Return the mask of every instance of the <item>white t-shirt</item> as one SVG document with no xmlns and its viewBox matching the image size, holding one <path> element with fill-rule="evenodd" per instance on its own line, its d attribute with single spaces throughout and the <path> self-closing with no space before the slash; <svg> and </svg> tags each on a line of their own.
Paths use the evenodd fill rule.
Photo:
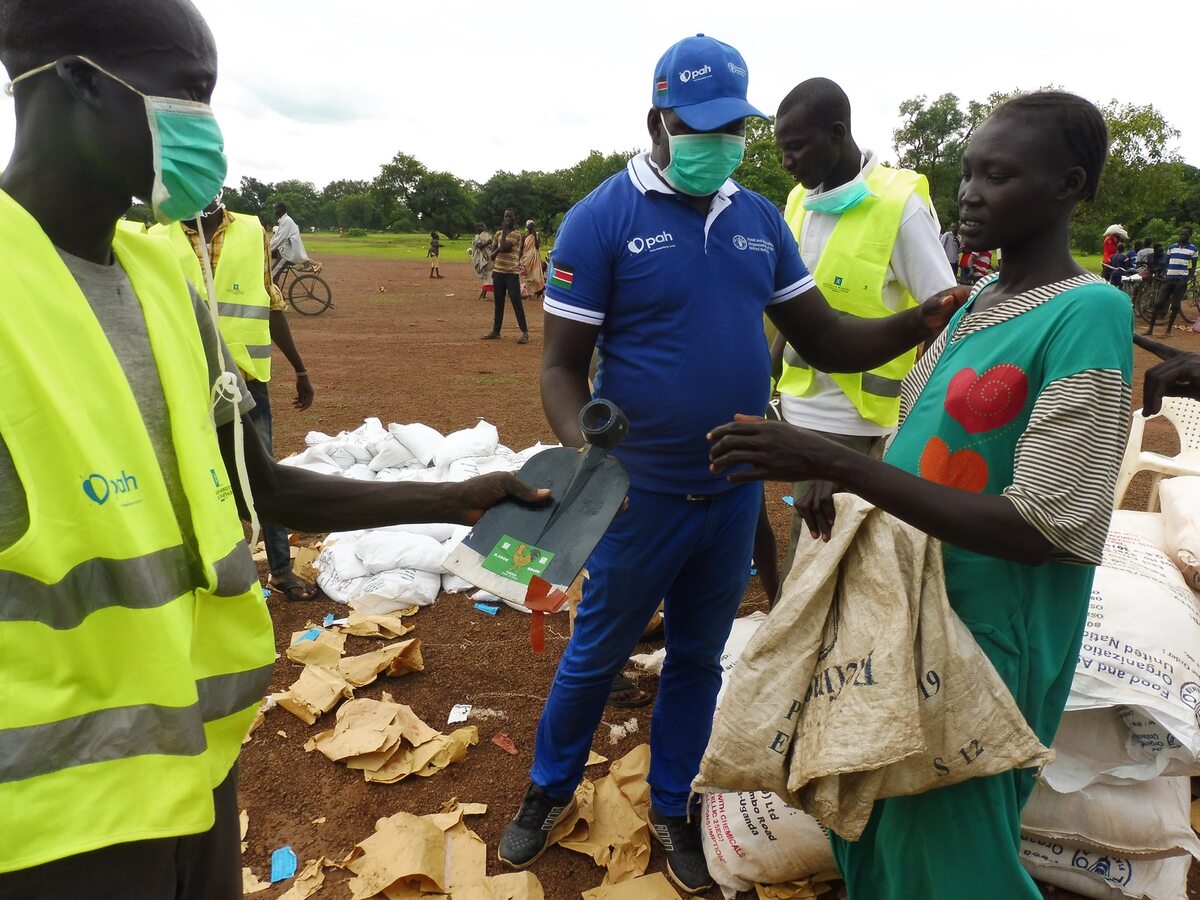
<svg viewBox="0 0 1200 900">
<path fill-rule="evenodd" d="M 272 237 L 270 246 L 272 250 L 279 250 L 281 257 L 285 260 L 294 264 L 299 264 L 308 259 L 302 241 L 298 227 L 289 214 L 285 214 L 278 219 L 278 225 Z"/>
<path fill-rule="evenodd" d="M 906 203 L 882 291 L 883 305 L 895 311 L 899 310 L 904 291 L 921 300 L 954 286 L 956 281 L 941 242 L 936 214 L 915 192 Z M 807 393 L 800 397 L 781 395 L 781 410 L 785 421 L 814 431 L 846 435 L 879 436 L 892 430 L 863 419 L 853 404 L 830 376 L 814 370 L 814 378 Z M 803 210 L 804 217 L 801 230 L 800 249 L 802 258 L 809 270 L 813 272 L 840 216 Z M 864 156 L 863 173 L 868 176 L 879 163 L 875 152 L 867 150 Z M 817 187 L 812 194 L 820 194 L 823 188 Z"/>
</svg>

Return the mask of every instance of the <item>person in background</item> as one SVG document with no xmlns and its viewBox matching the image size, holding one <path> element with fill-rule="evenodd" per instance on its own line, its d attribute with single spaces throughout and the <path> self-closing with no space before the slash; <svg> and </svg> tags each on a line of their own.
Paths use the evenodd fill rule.
<svg viewBox="0 0 1200 900">
<path fill-rule="evenodd" d="M 961 251 L 961 242 L 958 237 L 959 223 L 952 222 L 950 228 L 940 236 L 940 241 L 946 255 L 949 264 L 953 272 L 958 263 Z"/>
<path fill-rule="evenodd" d="M 1144 334 L 1152 335 L 1156 323 L 1161 313 L 1169 308 L 1169 317 L 1163 337 L 1170 338 L 1185 294 L 1189 278 L 1194 277 L 1197 265 L 1198 249 L 1191 241 L 1193 229 L 1186 227 L 1181 230 L 1178 241 L 1167 248 L 1161 288 L 1153 310 L 1150 324 Z"/>
<path fill-rule="evenodd" d="M 271 257 L 276 260 L 272 273 L 277 284 L 286 264 L 301 265 L 309 259 L 304 247 L 298 226 L 289 214 L 285 203 L 277 202 L 273 207 L 278 222 L 270 243 Z"/>
<path fill-rule="evenodd" d="M 1122 241 L 1129 239 L 1128 235 L 1122 226 L 1118 224 L 1108 226 L 1105 232 L 1102 250 L 1102 265 L 1109 265 L 1112 257 L 1117 251 L 1118 244 Z"/>
<path fill-rule="evenodd" d="M 521 233 L 515 228 L 516 216 L 514 209 L 508 208 L 504 213 L 502 226 L 494 237 L 489 257 L 493 266 L 494 317 L 492 330 L 483 336 L 483 340 L 500 340 L 507 295 L 512 304 L 521 334 L 517 341 L 518 344 L 529 344 L 529 335 L 521 296 L 520 279 L 522 269 L 520 260 L 523 241 Z"/>
<path fill-rule="evenodd" d="M 1133 274 L 1133 254 L 1127 253 L 1124 242 L 1118 242 L 1117 251 L 1110 259 L 1109 266 L 1107 273 L 1107 280 L 1116 287 L 1120 288 L 1126 276 Z"/>
<path fill-rule="evenodd" d="M 1078 265 L 1070 253 L 1070 224 L 1076 204 L 1094 198 L 1109 144 L 1101 110 L 1077 95 L 1049 91 L 1020 95 L 1000 105 L 974 133 L 963 157 L 963 177 L 958 193 L 961 237 L 968 249 L 1004 248 L 1002 270 L 977 284 L 969 300 L 920 359 L 903 384 L 901 423 L 882 461 L 848 451 L 803 429 L 746 416 L 713 430 L 711 460 L 735 485 L 757 480 L 829 479 L 942 543 L 944 578 L 950 605 L 994 666 L 1039 741 L 1051 746 L 1070 692 L 1086 624 L 1095 566 L 1101 563 L 1128 427 L 1132 372 L 1130 299 Z M 1043 896 L 1020 861 L 1021 812 L 1038 778 L 1033 769 L 1016 769 L 915 795 L 877 800 L 862 836 L 853 843 L 831 834 L 834 856 L 851 900 L 1039 900 Z M 826 536 L 835 525 L 832 503 L 822 520 L 810 523 Z"/>
<path fill-rule="evenodd" d="M 42 0 L 0 0 L 0 61 L 10 78 L 16 121 L 12 153 L 0 177 L 0 366 L 7 393 L 0 407 L 0 857 L 0 900 L 234 900 L 243 896 L 237 796 L 237 756 L 273 674 L 276 639 L 239 516 L 251 514 L 242 472 L 264 521 L 311 532 L 363 529 L 405 522 L 477 522 L 485 509 L 510 496 L 534 503 L 547 499 L 507 474 L 486 475 L 457 484 L 355 483 L 278 464 L 267 453 L 248 414 L 253 404 L 218 333 L 211 311 L 188 285 L 168 239 L 117 224 L 137 195 L 163 224 L 197 216 L 218 193 L 228 171 L 221 131 L 209 104 L 218 74 L 214 38 L 194 5 L 183 0 L 126 0 L 47 4 Z M 238 422 L 244 429 L 244 455 L 239 453 Z"/>
<path fill-rule="evenodd" d="M 531 219 L 526 222 L 526 233 L 523 244 L 523 249 L 521 261 L 523 280 L 522 295 L 535 299 L 541 299 L 544 293 L 545 286 L 540 249 L 540 238 L 536 229 L 536 223 Z"/>
<path fill-rule="evenodd" d="M 439 269 L 440 243 L 439 233 L 435 230 L 430 232 L 430 244 L 427 253 L 427 257 L 430 261 L 431 270 L 430 273 L 430 278 L 442 278 Z"/>
<path fill-rule="evenodd" d="M 991 274 L 993 255 L 993 250 L 979 250 L 971 253 L 971 257 L 970 266 L 972 283 L 977 283 Z"/>
<path fill-rule="evenodd" d="M 482 285 L 479 300 L 486 299 L 491 280 L 492 263 L 490 257 L 490 250 L 492 242 L 492 234 L 483 223 L 477 223 L 476 232 L 468 252 L 476 275 L 480 280 Z"/>
<path fill-rule="evenodd" d="M 1151 239 L 1146 238 L 1141 241 L 1135 256 L 1135 267 L 1140 268 L 1150 268 L 1154 255 L 1154 248 Z"/>
<path fill-rule="evenodd" d="M 1162 401 L 1165 397 L 1180 397 L 1200 401 L 1200 354 L 1179 349 L 1147 338 L 1136 333 L 1133 338 L 1134 344 L 1153 353 L 1163 361 L 1148 369 L 1144 377 L 1142 411 L 1144 418 L 1156 415 L 1161 411 Z"/>
<path fill-rule="evenodd" d="M 249 414 L 268 453 L 273 452 L 271 407 L 268 388 L 272 370 L 271 346 L 277 346 L 295 372 L 296 395 L 292 401 L 294 409 L 307 410 L 313 402 L 315 392 L 303 361 L 292 336 L 282 296 L 271 278 L 268 259 L 268 236 L 257 217 L 229 212 L 220 196 L 204 210 L 201 224 L 212 270 L 219 311 L 218 324 L 221 335 L 255 403 Z M 288 529 L 275 525 L 264 525 L 262 535 L 269 571 L 268 584 L 290 601 L 307 601 L 317 598 L 317 588 L 294 573 Z M 202 272 L 200 237 L 193 221 L 151 228 L 152 233 L 165 233 L 172 242 L 183 273 L 197 293 L 203 296 L 206 289 Z"/>
<path fill-rule="evenodd" d="M 797 182 L 787 201 L 785 218 L 805 263 L 831 306 L 848 315 L 879 317 L 915 307 L 920 299 L 955 287 L 952 258 L 958 241 L 953 228 L 940 239 L 925 177 L 913 171 L 882 165 L 875 151 L 861 150 L 852 133 L 850 100 L 840 86 L 829 79 L 817 77 L 798 84 L 779 105 L 774 131 L 784 167 Z M 772 348 L 773 364 L 782 368 L 778 382 L 783 420 L 861 453 L 879 453 L 885 436 L 895 428 L 900 407 L 899 385 L 917 357 L 914 350 L 869 372 L 831 375 L 813 368 L 778 336 Z M 779 576 L 786 579 L 804 529 L 804 507 L 821 503 L 823 494 L 832 492 L 833 486 L 802 481 L 793 485 L 794 504 L 787 556 Z"/>
</svg>

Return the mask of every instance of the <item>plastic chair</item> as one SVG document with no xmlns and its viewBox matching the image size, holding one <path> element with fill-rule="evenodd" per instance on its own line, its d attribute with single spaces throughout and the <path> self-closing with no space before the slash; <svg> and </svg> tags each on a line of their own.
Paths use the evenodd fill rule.
<svg viewBox="0 0 1200 900">
<path fill-rule="evenodd" d="M 1180 451 L 1176 456 L 1171 457 L 1142 449 L 1146 419 L 1139 408 L 1134 412 L 1129 438 L 1118 476 L 1114 500 L 1114 508 L 1119 508 L 1134 476 L 1141 471 L 1151 471 L 1153 479 L 1146 509 L 1153 512 L 1159 508 L 1159 484 L 1163 476 L 1200 475 L 1200 401 L 1181 398 L 1169 397 L 1163 399 L 1160 414 L 1149 418 L 1164 418 L 1173 425 L 1179 437 Z"/>
</svg>

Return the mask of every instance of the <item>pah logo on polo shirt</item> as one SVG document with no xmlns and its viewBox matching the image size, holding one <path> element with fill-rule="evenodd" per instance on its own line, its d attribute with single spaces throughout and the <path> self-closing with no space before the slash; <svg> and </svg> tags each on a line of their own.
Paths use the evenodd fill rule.
<svg viewBox="0 0 1200 900">
<path fill-rule="evenodd" d="M 710 65 L 706 64 L 702 68 L 691 70 L 686 69 L 680 72 L 678 77 L 681 82 L 685 84 L 694 81 L 703 80 L 712 76 L 712 69 Z"/>
<path fill-rule="evenodd" d="M 655 252 L 660 250 L 672 248 L 676 246 L 672 235 L 665 230 L 657 235 L 645 237 L 638 236 L 631 239 L 627 242 L 627 249 L 636 256 L 644 251 Z"/>
</svg>

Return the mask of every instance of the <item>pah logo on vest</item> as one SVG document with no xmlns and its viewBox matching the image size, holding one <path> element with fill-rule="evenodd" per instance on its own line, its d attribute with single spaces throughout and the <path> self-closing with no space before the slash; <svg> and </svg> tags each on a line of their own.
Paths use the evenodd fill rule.
<svg viewBox="0 0 1200 900">
<path fill-rule="evenodd" d="M 675 247 L 675 243 L 672 235 L 664 230 L 660 234 L 647 237 L 635 237 L 627 242 L 627 249 L 636 256 L 644 251 L 654 252 Z"/>
<path fill-rule="evenodd" d="M 702 68 L 693 70 L 684 70 L 679 73 L 679 80 L 685 84 L 694 81 L 703 80 L 712 76 L 712 69 L 710 65 L 706 64 Z"/>
<path fill-rule="evenodd" d="M 99 506 L 103 506 L 111 499 L 123 507 L 141 502 L 140 497 L 130 497 L 139 491 L 138 478 L 122 470 L 119 476 L 110 478 L 99 473 L 94 473 L 82 479 L 82 489 L 87 498 Z"/>
</svg>

